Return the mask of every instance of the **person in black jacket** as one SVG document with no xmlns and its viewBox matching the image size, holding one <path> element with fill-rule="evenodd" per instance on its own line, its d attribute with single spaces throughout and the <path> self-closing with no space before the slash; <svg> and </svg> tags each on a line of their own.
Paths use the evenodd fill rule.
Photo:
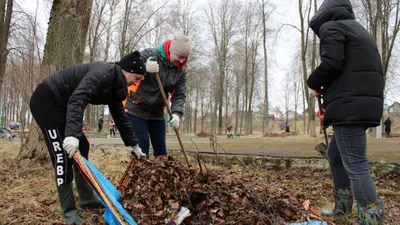
<svg viewBox="0 0 400 225">
<path fill-rule="evenodd" d="M 103 128 L 103 122 L 104 124 L 103 115 L 100 115 L 98 119 L 98 132 L 101 132 Z"/>
<path fill-rule="evenodd" d="M 391 121 L 390 117 L 387 117 L 387 118 L 384 123 L 385 127 L 385 129 L 386 137 L 390 137 L 391 127 Z"/>
<path fill-rule="evenodd" d="M 335 209 L 322 211 L 323 216 L 351 213 L 353 200 L 353 194 L 357 201 L 359 214 L 358 224 L 382 224 L 384 207 L 382 202 L 378 200 L 376 193 L 375 186 L 368 168 L 368 162 L 366 154 L 366 128 L 379 126 L 383 108 L 383 73 L 380 55 L 375 41 L 365 28 L 355 20 L 352 6 L 349 0 L 325 0 L 311 20 L 309 25 L 320 40 L 320 49 L 321 63 L 311 74 L 307 81 L 308 86 L 319 94 L 323 92 L 324 108 L 324 128 L 334 126 L 334 133 L 328 148 L 328 157 L 334 184 Z"/>
<path fill-rule="evenodd" d="M 58 71 L 48 76 L 37 86 L 30 99 L 30 106 L 31 112 L 42 132 L 55 170 L 57 190 L 63 215 L 67 223 L 76 224 L 82 224 L 82 219 L 78 213 L 75 203 L 72 188 L 73 175 L 79 195 L 79 201 L 81 208 L 96 208 L 101 207 L 101 202 L 95 197 L 91 188 L 85 181 L 81 174 L 73 164 L 72 158 L 77 148 L 87 160 L 89 151 L 89 143 L 82 130 L 84 111 L 88 104 L 107 104 L 111 114 L 115 121 L 125 145 L 133 147 L 133 153 L 139 158 L 145 156 L 139 146 L 132 127 L 126 115 L 121 101 L 127 97 L 127 86 L 136 84 L 145 74 L 145 66 L 141 58 L 140 52 L 136 51 L 125 56 L 115 64 L 110 64 L 103 62 L 80 64 Z"/>
<path fill-rule="evenodd" d="M 171 103 L 172 118 L 167 120 L 173 130 L 179 128 L 180 121 L 184 111 L 184 106 L 186 99 L 186 72 L 184 67 L 188 61 L 191 49 L 189 38 L 183 35 L 177 35 L 174 39 L 165 41 L 164 43 L 156 48 L 152 48 L 144 49 L 141 53 L 146 64 L 146 69 L 149 74 L 140 84 L 135 91 L 131 91 L 125 105 L 129 119 L 139 140 L 139 144 L 147 156 L 149 156 L 149 136 L 154 150 L 154 156 L 158 156 L 167 155 L 166 144 L 166 129 L 164 115 L 164 102 L 158 85 L 156 80 L 155 73 L 158 73 L 167 97 L 171 92 Z"/>
</svg>

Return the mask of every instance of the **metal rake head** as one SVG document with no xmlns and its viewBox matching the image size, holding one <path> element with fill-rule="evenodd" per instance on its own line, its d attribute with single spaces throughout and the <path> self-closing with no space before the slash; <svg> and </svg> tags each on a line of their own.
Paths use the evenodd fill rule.
<svg viewBox="0 0 400 225">
<path fill-rule="evenodd" d="M 323 158 L 327 159 L 327 145 L 325 143 L 322 143 L 318 144 L 315 148 L 315 149 Z"/>
</svg>

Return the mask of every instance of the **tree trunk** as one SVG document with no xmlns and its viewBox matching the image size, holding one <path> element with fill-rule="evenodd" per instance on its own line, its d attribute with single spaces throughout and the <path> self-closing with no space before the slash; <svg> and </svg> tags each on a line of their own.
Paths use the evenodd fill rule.
<svg viewBox="0 0 400 225">
<path fill-rule="evenodd" d="M 228 125 L 228 116 L 229 118 L 228 114 L 229 102 L 230 102 L 229 100 L 229 96 L 228 89 L 229 91 L 228 84 L 228 79 L 226 79 L 226 83 L 225 85 L 226 89 L 225 94 L 225 125 L 224 134 L 228 133 L 226 128 Z"/>
<path fill-rule="evenodd" d="M 263 51 L 264 59 L 263 57 L 264 63 L 264 94 L 263 115 L 262 131 L 263 135 L 264 133 L 269 131 L 269 117 L 268 96 L 268 64 L 267 45 L 266 41 L 267 36 L 266 31 L 267 33 L 266 26 L 266 17 L 265 6 L 265 2 L 266 1 L 262 0 L 262 17 L 263 35 L 262 33 L 263 39 Z"/>
<path fill-rule="evenodd" d="M 204 118 L 205 120 L 204 111 L 204 98 L 201 98 L 201 130 L 203 133 L 204 129 Z M 202 89 L 201 94 L 202 92 L 202 96 L 204 96 L 204 92 Z"/>
<path fill-rule="evenodd" d="M 72 0 L 68 1 L 54 1 L 52 6 L 44 54 L 39 80 L 41 80 L 51 73 L 82 62 L 85 47 L 86 39 L 90 18 L 92 0 Z M 30 126 L 28 137 L 21 146 L 21 149 L 28 158 L 40 158 L 47 157 L 47 150 L 40 129 L 34 121 Z"/>
<path fill-rule="evenodd" d="M 309 117 L 308 124 L 310 132 L 310 136 L 314 137 L 316 136 L 315 131 L 315 119 L 314 106 L 315 104 L 314 97 L 311 93 L 310 95 L 309 89 L 307 85 L 308 72 L 307 69 L 307 61 L 306 57 L 308 40 L 308 30 L 307 28 L 307 33 L 304 27 L 305 17 L 304 19 L 303 8 L 303 2 L 302 0 L 298 0 L 299 13 L 300 17 L 300 21 L 301 41 L 301 57 L 302 69 L 304 86 L 305 98 L 307 102 Z M 308 10 L 308 15 L 310 14 L 311 8 L 311 4 Z"/>
<path fill-rule="evenodd" d="M 12 16 L 13 0 L 1 0 L 0 5 L 0 19 L 1 17 L 0 26 L 0 96 L 1 94 L 4 81 L 4 77 L 6 70 L 6 65 L 8 53 L 9 52 L 7 48 L 10 30 L 11 16 Z"/>
<path fill-rule="evenodd" d="M 224 88 L 225 70 L 225 65 L 223 70 L 222 68 L 222 70 L 220 74 L 220 82 L 218 82 L 222 85 L 219 87 L 218 96 L 218 104 L 219 102 L 218 109 L 218 134 L 221 135 L 222 133 L 222 128 L 223 120 L 222 122 L 223 117 L 222 113 L 223 105 L 223 98 Z"/>
<path fill-rule="evenodd" d="M 199 95 L 199 91 L 200 90 L 196 89 L 196 96 L 195 103 L 194 116 L 193 120 L 194 118 L 193 125 L 194 123 L 193 130 L 196 135 L 197 131 L 197 121 L 198 111 Z"/>
</svg>

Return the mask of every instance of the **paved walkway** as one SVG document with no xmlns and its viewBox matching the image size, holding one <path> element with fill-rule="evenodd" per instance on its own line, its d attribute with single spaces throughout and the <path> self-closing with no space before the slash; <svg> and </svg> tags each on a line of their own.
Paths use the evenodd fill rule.
<svg viewBox="0 0 400 225">
<path fill-rule="evenodd" d="M 242 154 L 257 155 L 280 156 L 303 157 L 318 157 L 318 155 L 314 149 L 316 145 L 324 141 L 322 137 L 313 138 L 306 136 L 302 136 L 278 138 L 265 138 L 255 135 L 237 138 L 228 138 L 225 136 L 221 136 L 217 137 L 217 141 L 218 145 L 215 145 L 218 152 L 224 152 Z M 384 138 L 381 139 L 369 138 L 368 143 L 368 148 L 367 153 L 370 161 L 378 161 L 400 163 L 400 139 L 396 138 L 392 138 L 388 139 Z M 212 152 L 213 148 L 210 144 L 210 138 L 200 138 L 193 135 L 188 135 L 186 134 L 181 137 L 185 150 L 190 151 L 196 151 L 197 147 L 201 151 L 208 151 Z M 94 145 L 103 145 L 123 148 L 124 144 L 120 138 L 89 138 L 89 142 Z M 176 150 L 180 149 L 179 144 L 176 138 L 173 134 L 167 134 L 167 148 L 171 150 L 176 149 Z"/>
</svg>

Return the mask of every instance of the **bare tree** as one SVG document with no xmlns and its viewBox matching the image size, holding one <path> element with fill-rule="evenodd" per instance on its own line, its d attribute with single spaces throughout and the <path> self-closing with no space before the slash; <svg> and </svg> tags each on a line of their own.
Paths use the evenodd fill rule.
<svg viewBox="0 0 400 225">
<path fill-rule="evenodd" d="M 294 126 L 293 130 L 296 134 L 297 132 L 297 123 L 298 117 L 299 99 L 302 94 L 302 90 L 304 90 L 303 86 L 302 85 L 302 81 L 301 76 L 298 75 L 302 73 L 296 69 L 294 70 L 295 71 L 290 73 L 291 75 L 292 87 L 293 93 L 292 91 L 294 106 Z M 294 68 L 299 68 L 300 67 L 296 67 Z"/>
<path fill-rule="evenodd" d="M 390 61 L 392 54 L 400 28 L 400 0 L 360 0 L 364 10 L 366 17 L 367 27 L 373 37 L 377 40 L 377 36 L 381 33 L 382 49 L 382 62 L 384 77 L 384 84 L 386 87 L 387 78 L 389 69 Z"/>
<path fill-rule="evenodd" d="M 119 3 L 120 0 L 110 0 L 106 2 L 108 2 L 109 12 L 109 17 L 107 18 L 106 29 L 106 35 L 104 51 L 104 55 L 103 59 L 104 61 L 108 61 L 109 57 L 109 52 L 111 45 L 111 41 L 112 34 L 116 26 L 115 27 L 114 20 L 114 15 L 116 11 L 116 8 Z"/>
<path fill-rule="evenodd" d="M 223 114 L 223 94 L 225 90 L 224 83 L 226 72 L 228 53 L 230 48 L 236 31 L 237 22 L 235 21 L 240 10 L 240 5 L 238 2 L 229 0 L 222 0 L 217 2 L 209 3 L 206 9 L 207 21 L 210 30 L 211 30 L 214 47 L 215 56 L 218 63 L 218 74 L 216 77 L 216 93 L 214 103 L 214 110 L 212 119 L 217 118 L 217 108 L 218 110 L 218 134 L 222 134 Z"/>
<path fill-rule="evenodd" d="M 11 20 L 13 9 L 13 0 L 1 0 L 0 3 L 0 19 L 1 17 L 0 26 L 0 95 L 2 90 L 4 75 L 6 70 L 6 66 L 7 58 L 9 50 L 7 48 L 8 41 L 9 37 Z"/>
<path fill-rule="evenodd" d="M 100 53 L 100 44 L 101 38 L 107 30 L 105 19 L 105 15 L 107 10 L 108 1 L 104 0 L 94 0 L 92 8 L 91 17 L 88 30 L 88 36 L 87 40 L 89 53 L 89 62 L 97 61 L 100 56 L 99 51 Z M 85 110 L 85 121 L 86 127 L 95 127 L 96 123 L 95 120 L 99 115 L 97 114 L 104 112 L 104 106 L 100 105 L 96 106 L 88 104 Z"/>
<path fill-rule="evenodd" d="M 159 17 L 155 20 L 155 24 L 151 24 L 152 18 L 156 18 L 158 13 L 166 13 L 162 11 L 166 6 L 168 2 L 166 2 L 160 5 L 154 10 L 142 10 L 144 2 L 131 0 L 125 0 L 124 5 L 124 9 L 123 18 L 119 22 L 121 26 L 119 32 L 120 37 L 119 46 L 119 53 L 121 57 L 133 51 L 137 46 L 144 36 L 155 30 L 162 24 L 166 21 L 167 17 Z M 148 6 L 145 8 L 151 9 L 150 4 L 155 4 L 151 2 L 147 2 Z M 132 26 L 133 23 L 136 26 Z"/>
<path fill-rule="evenodd" d="M 200 60 L 202 53 L 201 52 L 202 45 L 199 39 L 201 29 L 199 28 L 200 24 L 196 22 L 199 21 L 199 11 L 193 6 L 194 0 L 179 0 L 172 6 L 173 10 L 171 11 L 167 21 L 166 22 L 171 28 L 173 35 L 179 34 L 183 34 L 189 37 L 191 41 L 192 52 L 189 58 L 188 64 L 184 67 L 187 73 L 186 77 L 187 97 L 185 107 L 184 124 L 186 128 L 182 131 L 192 132 L 194 126 L 196 128 L 197 105 L 195 100 L 199 98 L 194 96 L 198 94 L 197 88 L 199 84 L 204 82 L 198 74 L 204 74 L 205 68 L 201 66 Z"/>
<path fill-rule="evenodd" d="M 306 10 L 306 16 L 303 9 L 304 8 L 304 4 L 303 0 L 298 0 L 298 8 L 300 20 L 300 24 L 301 42 L 301 53 L 300 55 L 302 64 L 303 82 L 305 85 L 307 82 L 308 75 L 307 62 L 307 57 L 306 59 L 307 52 L 307 48 L 309 37 L 309 29 L 306 29 L 305 24 L 310 18 L 310 14 L 312 6 L 312 0 L 308 1 L 308 6 Z M 310 92 L 308 86 L 304 85 L 304 91 L 308 108 L 308 112 L 309 116 L 308 125 L 310 136 L 314 137 L 316 136 L 315 127 L 315 105 L 314 94 Z"/>
<path fill-rule="evenodd" d="M 293 88 L 292 83 L 290 80 L 291 77 L 288 75 L 286 75 L 285 80 L 285 85 L 283 89 L 284 91 L 284 104 L 285 122 L 289 123 L 289 118 L 290 108 L 292 101 L 291 97 L 293 96 Z"/>
<path fill-rule="evenodd" d="M 250 77 L 249 98 L 249 102 L 247 112 L 247 117 L 248 123 L 247 121 L 246 129 L 248 134 L 252 134 L 252 124 L 253 112 L 252 107 L 253 109 L 254 92 L 255 84 L 257 77 L 259 68 L 257 67 L 258 63 L 257 58 L 258 47 L 260 43 L 261 35 L 259 31 L 259 24 L 257 23 L 252 26 L 254 29 L 252 33 L 254 33 L 253 34 L 250 39 L 250 63 L 251 61 L 250 68 Z M 251 21 L 258 21 L 254 19 L 254 20 Z"/>
<path fill-rule="evenodd" d="M 239 118 L 243 118 L 242 117 L 243 113 L 244 112 L 240 110 L 240 97 L 242 93 L 243 89 L 242 84 L 242 80 L 245 79 L 243 69 L 242 61 L 240 54 L 234 54 L 234 58 L 232 60 L 233 67 L 232 70 L 234 74 L 235 80 L 235 94 L 234 92 L 235 100 L 235 104 L 234 108 L 235 114 L 235 121 L 234 125 L 235 133 L 240 133 L 242 129 L 241 123 L 242 119 L 240 121 L 240 127 L 239 124 Z M 236 51 L 240 51 L 238 48 Z"/>
<path fill-rule="evenodd" d="M 269 2 L 268 0 L 262 0 L 259 2 L 260 10 L 261 8 L 260 13 L 262 28 L 262 37 L 264 61 L 264 99 L 263 112 L 262 133 L 263 133 L 269 130 L 269 109 L 268 100 L 269 102 L 268 93 L 268 87 L 269 83 L 268 78 L 268 65 L 267 44 L 267 28 L 266 24 L 272 12 L 268 12 L 267 13 L 266 8 Z"/>
<path fill-rule="evenodd" d="M 260 27 L 260 21 L 258 17 L 256 9 L 253 4 L 249 4 L 244 7 L 243 14 L 243 23 L 241 31 L 244 41 L 243 47 L 244 55 L 244 85 L 245 91 L 244 89 L 245 113 L 245 135 L 251 133 L 250 129 L 252 122 L 252 105 L 254 92 L 254 88 L 256 73 L 256 67 L 257 63 L 256 62 L 258 46 L 260 41 L 261 35 L 259 25 Z"/>
<path fill-rule="evenodd" d="M 107 3 L 109 1 L 103 0 L 94 0 L 92 10 L 91 17 L 91 21 L 89 25 L 88 34 L 88 39 L 89 57 L 89 61 L 92 62 L 96 61 L 98 56 L 99 48 L 98 50 L 101 38 L 106 31 L 105 21 L 102 21 L 105 19 L 103 15 L 106 13 L 106 9 Z"/>
</svg>

